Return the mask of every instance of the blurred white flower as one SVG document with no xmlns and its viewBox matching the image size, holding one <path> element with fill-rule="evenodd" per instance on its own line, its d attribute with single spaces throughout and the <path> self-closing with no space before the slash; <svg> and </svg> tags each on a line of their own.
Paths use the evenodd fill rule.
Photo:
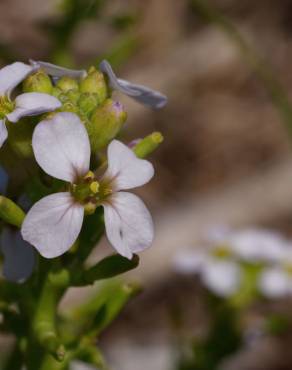
<svg viewBox="0 0 292 370">
<path fill-rule="evenodd" d="M 6 119 L 14 123 L 24 116 L 29 116 L 38 115 L 45 112 L 53 111 L 61 106 L 61 104 L 58 99 L 50 95 L 42 93 L 25 93 L 18 95 L 14 101 L 11 100 L 11 93 L 13 89 L 31 73 L 34 69 L 33 67 L 20 62 L 16 62 L 0 69 L 0 148 L 6 140 L 8 135 L 7 127 L 5 123 Z"/>
<path fill-rule="evenodd" d="M 154 176 L 154 169 L 149 161 L 138 159 L 132 151 L 127 146 L 116 140 L 112 141 L 108 148 L 108 169 L 100 181 L 86 182 L 89 169 L 90 157 L 90 145 L 87 131 L 76 114 L 64 112 L 56 114 L 52 119 L 43 121 L 37 125 L 33 135 L 32 144 L 36 160 L 42 169 L 49 175 L 70 183 L 69 191 L 50 195 L 37 202 L 29 211 L 23 223 L 21 231 L 24 239 L 36 247 L 42 256 L 49 258 L 54 258 L 66 252 L 76 240 L 80 232 L 84 216 L 84 208 L 89 201 L 95 206 L 100 205 L 104 207 L 105 226 L 108 239 L 119 254 L 131 259 L 133 254 L 151 246 L 154 232 L 151 215 L 142 201 L 136 195 L 121 191 L 144 185 Z"/>
<path fill-rule="evenodd" d="M 199 275 L 204 285 L 211 291 L 217 295 L 223 297 L 227 297 L 232 295 L 239 289 L 242 275 L 240 266 L 232 256 L 230 250 L 221 246 L 214 246 L 211 248 L 201 248 L 197 251 L 186 251 L 178 254 L 175 259 L 175 268 L 178 272 L 187 274 L 194 273 Z"/>
<path fill-rule="evenodd" d="M 240 289 L 243 276 L 246 272 L 245 269 L 247 265 L 254 265 L 259 269 L 258 273 L 260 274 L 261 270 L 267 268 L 259 277 L 258 287 L 267 295 L 272 296 L 281 295 L 290 288 L 292 281 L 288 275 L 289 269 L 285 268 L 279 267 L 286 259 L 286 268 L 289 253 L 291 254 L 292 248 L 284 238 L 278 233 L 268 230 L 256 229 L 233 230 L 226 228 L 216 228 L 209 231 L 204 241 L 205 246 L 185 252 L 180 252 L 175 259 L 175 269 L 180 272 L 185 273 L 197 273 L 206 287 L 217 295 L 225 297 L 229 296 L 235 293 Z M 291 259 L 291 270 L 292 268 L 292 257 Z"/>
</svg>

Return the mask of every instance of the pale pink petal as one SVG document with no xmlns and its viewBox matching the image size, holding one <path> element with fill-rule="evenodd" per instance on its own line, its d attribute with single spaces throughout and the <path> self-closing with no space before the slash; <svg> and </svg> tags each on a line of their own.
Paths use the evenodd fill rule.
<svg viewBox="0 0 292 370">
<path fill-rule="evenodd" d="M 0 95 L 7 95 L 9 96 L 11 91 L 21 82 L 33 71 L 33 67 L 28 65 L 21 62 L 15 62 L 0 69 Z"/>
<path fill-rule="evenodd" d="M 8 136 L 8 133 L 7 128 L 5 124 L 5 121 L 4 120 L 0 120 L 0 149 L 6 140 Z"/>
<path fill-rule="evenodd" d="M 150 214 L 143 202 L 135 195 L 125 192 L 118 192 L 111 197 L 110 202 L 104 204 L 104 212 L 106 233 L 110 242 L 119 254 L 130 259 L 134 253 L 139 252 L 149 247 L 152 243 L 154 235 L 153 222 Z"/>
<path fill-rule="evenodd" d="M 134 152 L 125 145 L 119 141 L 113 140 L 108 147 L 108 168 L 104 176 L 104 177 L 113 181 L 114 188 L 116 191 L 121 190 L 125 190 L 141 186 L 145 184 L 150 181 L 154 174 L 154 169 L 152 165 L 149 161 L 140 159 L 134 154 Z"/>
<path fill-rule="evenodd" d="M 15 107 L 14 111 L 6 115 L 9 121 L 13 122 L 17 122 L 21 118 L 25 116 L 32 116 L 41 114 L 46 112 L 50 112 L 55 110 L 61 107 L 61 102 L 55 97 L 48 94 L 32 92 L 33 93 L 25 93 L 18 96 L 15 100 Z"/>
<path fill-rule="evenodd" d="M 53 118 L 40 122 L 34 131 L 32 144 L 36 160 L 42 169 L 48 174 L 54 177 L 70 182 L 74 182 L 78 177 L 86 174 L 89 170 L 90 154 L 90 145 L 87 131 L 76 114 L 67 112 L 56 113 Z"/>
<path fill-rule="evenodd" d="M 70 248 L 76 240 L 80 232 L 82 226 L 84 215 L 84 209 L 82 205 L 75 203 L 70 193 L 65 192 L 50 195 L 35 203 L 28 213 L 22 225 L 21 232 L 24 239 L 35 247 L 43 257 L 50 258 L 58 257 L 70 249 Z"/>
<path fill-rule="evenodd" d="M 190 251 L 191 250 L 180 251 L 174 258 L 174 268 L 178 273 L 187 274 L 193 274 L 198 273 L 200 272 L 203 265 L 205 264 L 207 258 L 206 250 L 205 252 L 199 249 L 198 250 L 194 250 Z"/>
</svg>

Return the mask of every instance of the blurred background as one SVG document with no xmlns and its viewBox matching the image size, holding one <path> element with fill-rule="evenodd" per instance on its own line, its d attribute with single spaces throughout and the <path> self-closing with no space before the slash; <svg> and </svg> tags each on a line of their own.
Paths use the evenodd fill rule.
<svg viewBox="0 0 292 370">
<path fill-rule="evenodd" d="M 157 89 L 169 97 L 169 103 L 164 109 L 154 112 L 118 94 L 115 97 L 124 103 L 128 112 L 128 121 L 123 134 L 123 140 L 128 141 L 144 136 L 153 131 L 161 131 L 165 138 L 164 142 L 151 157 L 157 171 L 154 180 L 140 191 L 155 218 L 156 238 L 153 247 L 142 254 L 140 267 L 124 279 L 141 281 L 146 290 L 134 299 L 100 339 L 100 344 L 114 370 L 135 370 L 149 368 L 157 370 L 202 370 L 206 369 L 267 370 L 292 369 L 292 332 L 288 324 L 272 335 L 260 335 L 249 345 L 242 346 L 220 362 L 220 367 L 185 365 L 181 358 L 188 356 L 193 338 L 205 338 L 211 320 L 206 305 L 206 292 L 194 276 L 181 276 L 174 271 L 173 262 L 177 253 L 186 246 L 196 248 L 205 232 L 217 225 L 227 225 L 232 228 L 251 227 L 264 227 L 279 231 L 289 238 L 292 234 L 292 154 L 291 150 L 292 128 L 292 86 L 292 0 L 257 0 L 147 0 L 1 0 L 0 5 L 0 65 L 16 60 L 44 60 L 70 67 L 82 68 L 97 65 L 104 57 L 110 61 L 121 78 Z M 285 299 L 255 303 L 245 310 L 243 317 L 255 331 L 267 312 L 289 316 L 291 301 Z M 73 292 L 64 304 L 72 304 L 84 294 Z M 224 324 L 218 341 L 224 343 L 226 334 Z"/>
</svg>

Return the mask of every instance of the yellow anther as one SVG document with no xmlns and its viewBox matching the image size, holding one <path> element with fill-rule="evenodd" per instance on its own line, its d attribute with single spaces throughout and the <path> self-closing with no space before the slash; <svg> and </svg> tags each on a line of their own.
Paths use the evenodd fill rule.
<svg viewBox="0 0 292 370">
<path fill-rule="evenodd" d="M 99 187 L 99 183 L 97 181 L 93 181 L 90 185 L 90 189 L 94 194 L 98 193 Z"/>
<path fill-rule="evenodd" d="M 95 179 L 94 178 L 94 173 L 92 171 L 88 171 L 88 173 L 84 176 L 84 180 L 86 181 Z"/>
</svg>

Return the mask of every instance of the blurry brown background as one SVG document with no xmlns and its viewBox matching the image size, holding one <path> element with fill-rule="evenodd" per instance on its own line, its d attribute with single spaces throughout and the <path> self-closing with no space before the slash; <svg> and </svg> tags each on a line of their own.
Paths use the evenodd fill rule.
<svg viewBox="0 0 292 370">
<path fill-rule="evenodd" d="M 142 255 L 141 266 L 130 278 L 141 279 L 147 291 L 135 300 L 103 339 L 102 343 L 117 370 L 135 370 L 149 368 L 160 370 L 172 369 L 174 337 L 169 317 L 169 307 L 178 300 L 185 304 L 187 314 L 195 331 L 202 331 L 204 319 L 193 282 L 179 278 L 172 273 L 172 259 L 176 251 L 185 246 L 196 244 L 204 230 L 213 225 L 226 224 L 233 226 L 258 225 L 273 227 L 292 235 L 292 160 L 290 139 L 285 126 L 264 85 L 250 65 L 244 61 L 237 44 L 216 26 L 202 19 L 188 0 L 109 0 L 103 10 L 100 19 L 85 20 L 76 31 L 68 49 L 77 66 L 82 67 L 109 50 L 120 41 L 120 29 L 114 29 L 108 20 L 118 14 L 130 13 L 135 15 L 136 21 L 128 33 L 135 36 L 135 46 L 119 65 L 119 75 L 133 82 L 142 83 L 157 89 L 169 96 L 169 105 L 161 111 L 152 112 L 123 97 L 118 96 L 126 105 L 129 117 L 124 139 L 131 140 L 157 130 L 163 133 L 166 140 L 152 157 L 157 171 L 155 179 L 141 191 L 156 220 L 156 239 L 153 247 Z M 212 4 L 233 22 L 256 52 L 270 62 L 276 77 L 285 88 L 292 101 L 292 0 L 213 0 Z M 60 18 L 59 1 L 31 0 L 1 0 L 0 5 L 0 53 L 8 60 L 12 55 L 24 61 L 30 58 L 50 60 L 51 44 L 44 26 Z M 292 363 L 283 341 L 264 339 L 254 349 L 240 355 L 224 369 L 292 369 Z"/>
</svg>

